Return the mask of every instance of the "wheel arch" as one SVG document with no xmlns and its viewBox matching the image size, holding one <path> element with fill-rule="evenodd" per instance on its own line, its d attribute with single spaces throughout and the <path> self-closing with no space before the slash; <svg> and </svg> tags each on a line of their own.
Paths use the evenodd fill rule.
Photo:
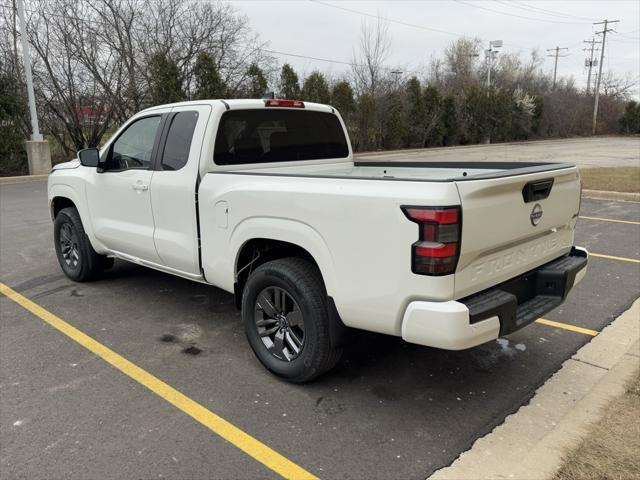
<svg viewBox="0 0 640 480">
<path fill-rule="evenodd" d="M 82 201 L 82 194 L 69 184 L 57 183 L 49 186 L 49 193 L 48 191 L 50 213 L 52 221 L 55 220 L 56 215 L 63 209 L 69 207 L 76 208 L 82 222 L 85 232 L 88 237 L 93 248 L 100 254 L 105 254 L 107 251 L 102 243 L 97 240 L 94 234 L 91 219 L 86 201 Z"/>
<path fill-rule="evenodd" d="M 336 288 L 336 275 L 332 256 L 323 236 L 310 225 L 293 219 L 270 217 L 249 217 L 237 223 L 224 241 L 218 236 L 211 235 L 213 241 L 205 256 L 207 277 L 210 282 L 230 291 L 234 291 L 234 284 L 242 283 L 242 277 L 237 283 L 238 275 L 252 258 L 253 248 L 257 245 L 269 253 L 262 258 L 268 260 L 290 256 L 306 258 L 317 266 L 321 274 L 327 294 L 331 296 Z M 214 233 L 207 229 L 204 234 L 206 244 L 208 235 Z M 217 255 L 212 253 L 219 249 Z"/>
<path fill-rule="evenodd" d="M 345 325 L 341 319 L 334 300 L 327 287 L 327 281 L 321 266 L 311 253 L 305 248 L 297 244 L 282 240 L 270 238 L 251 238 L 246 241 L 239 250 L 236 259 L 234 268 L 236 280 L 234 284 L 234 296 L 237 308 L 241 307 L 244 286 L 252 270 L 267 262 L 279 259 L 292 257 L 305 259 L 319 270 L 325 292 L 327 296 L 327 313 L 329 324 L 329 332 L 333 346 L 340 346 L 345 342 L 346 336 Z"/>
<path fill-rule="evenodd" d="M 56 196 L 51 199 L 50 205 L 50 209 L 51 219 L 54 220 L 59 212 L 63 209 L 72 207 L 77 209 L 77 207 L 73 200 L 65 196 Z"/>
<path fill-rule="evenodd" d="M 237 253 L 234 265 L 234 272 L 235 276 L 234 291 L 237 306 L 239 304 L 244 286 L 249 275 L 254 269 L 267 262 L 279 259 L 292 257 L 305 259 L 314 265 L 320 271 L 324 286 L 326 291 L 326 282 L 320 266 L 316 259 L 307 249 L 289 241 L 265 237 L 254 237 L 246 240 L 239 249 Z"/>
</svg>

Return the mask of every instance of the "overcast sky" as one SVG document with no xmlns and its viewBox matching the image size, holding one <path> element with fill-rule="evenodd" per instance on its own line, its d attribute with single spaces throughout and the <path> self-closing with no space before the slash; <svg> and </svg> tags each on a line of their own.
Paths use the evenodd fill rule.
<svg viewBox="0 0 640 480">
<path fill-rule="evenodd" d="M 504 43 L 503 52 L 520 52 L 528 57 L 534 48 L 547 55 L 546 50 L 557 46 L 570 48 L 562 52 L 566 57 L 559 59 L 558 75 L 573 75 L 579 85 L 586 85 L 587 73 L 584 66 L 585 56 L 583 40 L 591 39 L 602 27 L 591 23 L 605 18 L 621 21 L 611 27 L 620 33 L 607 35 L 604 67 L 623 75 L 628 72 L 640 80 L 640 0 L 523 0 L 519 1 L 507 0 L 333 0 L 233 0 L 234 6 L 249 17 L 253 28 L 272 50 L 346 62 L 351 60 L 353 48 L 357 43 L 362 20 L 376 21 L 354 11 L 388 18 L 392 46 L 388 62 L 389 66 L 406 71 L 419 70 L 427 65 L 432 55 L 439 55 L 452 40 L 461 36 L 478 37 L 486 43 L 490 40 L 501 39 Z M 281 55 L 277 55 L 281 64 L 287 62 L 303 75 L 317 68 L 338 78 L 350 67 L 345 65 Z M 544 67 L 550 72 L 553 68 L 553 58 L 546 57 Z M 403 25 L 394 21 L 416 25 Z"/>
</svg>

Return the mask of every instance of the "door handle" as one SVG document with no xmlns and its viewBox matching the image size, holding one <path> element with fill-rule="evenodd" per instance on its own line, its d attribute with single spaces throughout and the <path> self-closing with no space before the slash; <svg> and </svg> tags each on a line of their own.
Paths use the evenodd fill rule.
<svg viewBox="0 0 640 480">
<path fill-rule="evenodd" d="M 147 191 L 149 187 L 145 184 L 138 183 L 134 184 L 133 183 L 132 187 L 134 190 L 141 191 Z"/>
</svg>

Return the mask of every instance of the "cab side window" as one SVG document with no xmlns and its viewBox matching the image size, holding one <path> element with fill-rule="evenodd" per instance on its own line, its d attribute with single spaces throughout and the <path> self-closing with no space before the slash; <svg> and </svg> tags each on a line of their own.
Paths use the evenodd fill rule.
<svg viewBox="0 0 640 480">
<path fill-rule="evenodd" d="M 129 125 L 125 131 L 121 134 L 113 144 L 107 161 L 105 170 L 110 171 L 119 171 L 131 169 L 150 169 L 152 166 L 152 154 L 156 136 L 158 131 L 161 120 L 161 115 L 142 118 Z"/>
<path fill-rule="evenodd" d="M 198 117 L 198 112 L 186 111 L 175 114 L 171 120 L 162 156 L 161 165 L 162 170 L 169 171 L 179 170 L 187 164 L 192 140 Z"/>
</svg>

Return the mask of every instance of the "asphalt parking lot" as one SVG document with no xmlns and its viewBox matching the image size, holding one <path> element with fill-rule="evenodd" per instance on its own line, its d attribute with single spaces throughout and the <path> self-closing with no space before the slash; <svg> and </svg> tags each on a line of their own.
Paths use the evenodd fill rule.
<svg viewBox="0 0 640 480">
<path fill-rule="evenodd" d="M 520 406 L 582 345 L 627 308 L 640 294 L 640 204 L 584 199 L 575 242 L 602 256 L 591 256 L 588 275 L 563 305 L 544 317 L 560 326 L 537 323 L 503 339 L 464 352 L 448 352 L 406 344 L 401 339 L 354 331 L 351 345 L 338 368 L 310 385 L 289 385 L 269 375 L 256 360 L 247 343 L 231 295 L 216 289 L 118 261 L 105 280 L 77 285 L 64 277 L 55 259 L 44 181 L 0 186 L 0 281 L 213 413 L 226 420 L 303 469 L 321 478 L 386 479 L 424 479 L 435 470 L 448 464 Z M 4 295 L 0 295 L 0 477 L 5 478 L 103 478 L 278 478 L 277 474 L 237 447 L 59 331 Z"/>
<path fill-rule="evenodd" d="M 426 148 L 410 150 L 387 151 L 360 153 L 356 154 L 357 160 L 408 161 L 416 162 L 425 161 L 488 161 L 535 162 L 543 161 L 571 163 L 583 168 L 622 166 L 637 166 L 640 147 L 640 136 L 599 136 L 593 137 L 559 139 L 472 145 L 449 147 Z"/>
</svg>

